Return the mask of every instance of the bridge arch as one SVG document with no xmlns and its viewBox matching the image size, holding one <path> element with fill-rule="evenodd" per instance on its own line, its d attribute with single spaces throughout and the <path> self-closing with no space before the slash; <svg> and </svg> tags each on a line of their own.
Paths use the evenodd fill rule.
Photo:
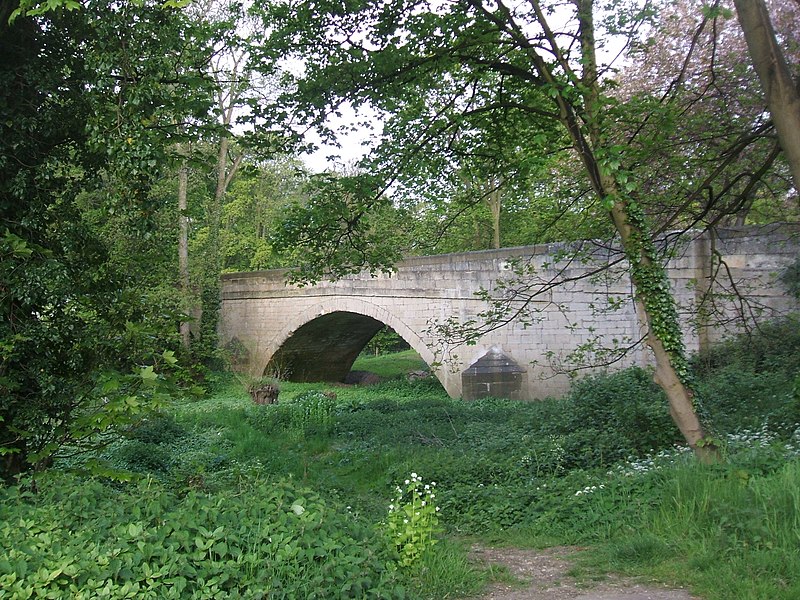
<svg viewBox="0 0 800 600">
<path fill-rule="evenodd" d="M 385 325 L 389 326 L 409 344 L 429 366 L 435 361 L 434 354 L 419 334 L 402 319 L 382 306 L 360 298 L 349 297 L 342 301 L 332 299 L 326 302 L 320 302 L 298 313 L 269 341 L 265 355 L 257 369 L 260 374 L 275 372 L 291 381 L 342 381 L 360 352 L 373 336 Z M 437 369 L 432 369 L 444 386 L 445 384 Z"/>
</svg>

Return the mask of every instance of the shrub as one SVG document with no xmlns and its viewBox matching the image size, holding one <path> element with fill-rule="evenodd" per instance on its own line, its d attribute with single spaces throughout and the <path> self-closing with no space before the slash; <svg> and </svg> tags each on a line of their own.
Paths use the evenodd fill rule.
<svg viewBox="0 0 800 600">
<path fill-rule="evenodd" d="M 792 264 L 787 267 L 781 275 L 780 279 L 790 294 L 796 298 L 800 299 L 800 258 L 797 258 Z"/>
<path fill-rule="evenodd" d="M 439 532 L 438 520 L 439 506 L 437 506 L 435 493 L 436 483 L 425 484 L 416 473 L 411 473 L 410 478 L 404 481 L 404 487 L 396 486 L 396 495 L 389 506 L 389 512 L 386 526 L 389 539 L 399 554 L 400 567 L 409 568 L 417 566 L 421 560 L 433 547 L 438 540 L 433 536 Z"/>
<path fill-rule="evenodd" d="M 5 549 L 0 565 L 0 588 L 11 597 L 92 598 L 100 596 L 111 598 L 386 598 L 401 597 L 386 546 L 344 511 L 338 511 L 312 492 L 289 483 L 258 483 L 248 490 L 207 495 L 192 492 L 179 499 L 150 480 L 134 488 L 114 491 L 100 483 L 59 476 L 41 484 L 38 496 L 17 487 L 0 489 L 3 518 L 0 522 L 0 544 Z"/>
<path fill-rule="evenodd" d="M 767 372 L 780 373 L 793 377 L 800 371 L 800 320 L 796 316 L 785 318 L 762 324 L 755 330 L 749 333 L 736 336 L 717 344 L 693 357 L 691 362 L 696 375 L 703 379 L 710 377 L 720 370 L 728 368 L 742 372 L 759 373 Z"/>
<path fill-rule="evenodd" d="M 590 428 L 602 435 L 592 434 L 596 442 L 587 437 L 582 440 L 582 447 L 602 445 L 595 454 L 606 456 L 610 462 L 621 458 L 620 453 L 636 452 L 641 454 L 656 449 L 668 447 L 681 438 L 669 414 L 668 403 L 662 391 L 653 382 L 649 373 L 642 369 L 634 367 L 611 374 L 591 376 L 577 382 L 572 387 L 565 408 L 568 431 L 576 432 Z"/>
<path fill-rule="evenodd" d="M 318 435 L 329 435 L 333 430 L 335 424 L 336 394 L 316 391 L 309 391 L 301 394 L 284 404 L 290 415 L 291 425 L 295 431 L 301 432 L 306 437 Z"/>
<path fill-rule="evenodd" d="M 461 533 L 472 534 L 484 534 L 504 530 L 531 521 L 537 513 L 537 504 L 543 493 L 538 487 L 527 483 L 490 484 L 478 484 L 474 486 L 462 485 L 447 490 L 441 494 L 441 504 L 445 517 L 445 524 Z"/>
<path fill-rule="evenodd" d="M 336 422 L 336 398 L 334 394 L 318 391 L 306 391 L 293 398 L 287 398 L 277 404 L 256 406 L 248 410 L 245 414 L 246 421 L 253 427 L 266 434 L 274 432 L 284 432 L 303 437 L 326 436 L 332 433 Z"/>
<path fill-rule="evenodd" d="M 132 431 L 129 435 L 129 439 L 151 444 L 163 445 L 172 443 L 187 436 L 188 432 L 181 424 L 177 423 L 173 416 L 165 413 L 160 413 L 147 418 Z"/>
<path fill-rule="evenodd" d="M 749 429 L 760 428 L 766 421 L 775 427 L 781 428 L 786 424 L 792 425 L 797 422 L 798 415 L 788 389 L 790 384 L 786 376 L 780 373 L 766 372 L 758 373 L 742 369 L 736 366 L 730 366 L 716 371 L 713 376 L 708 376 L 698 383 L 697 387 L 714 428 L 722 433 L 732 432 L 738 429 Z"/>
</svg>

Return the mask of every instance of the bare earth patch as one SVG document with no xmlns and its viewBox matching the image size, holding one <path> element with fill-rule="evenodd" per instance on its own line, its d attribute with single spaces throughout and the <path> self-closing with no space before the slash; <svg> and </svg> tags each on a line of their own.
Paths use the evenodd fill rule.
<svg viewBox="0 0 800 600">
<path fill-rule="evenodd" d="M 654 584 L 644 585 L 633 580 L 611 575 L 602 581 L 579 582 L 567 574 L 572 565 L 569 557 L 577 552 L 578 548 L 558 547 L 539 550 L 474 546 L 470 553 L 472 559 L 485 566 L 495 565 L 505 567 L 511 576 L 523 583 L 493 583 L 480 600 L 700 600 L 682 589 L 672 589 Z"/>
</svg>

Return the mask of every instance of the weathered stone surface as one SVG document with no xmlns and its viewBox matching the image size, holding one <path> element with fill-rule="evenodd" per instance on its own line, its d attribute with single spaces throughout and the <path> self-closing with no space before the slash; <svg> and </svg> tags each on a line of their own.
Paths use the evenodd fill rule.
<svg viewBox="0 0 800 600">
<path fill-rule="evenodd" d="M 397 265 L 396 272 L 372 278 L 366 273 L 303 288 L 284 285 L 284 270 L 223 275 L 220 343 L 237 356 L 236 368 L 258 377 L 266 372 L 288 379 L 342 381 L 362 348 L 383 324 L 389 325 L 417 351 L 452 396 L 476 397 L 463 384 L 485 383 L 513 397 L 529 399 L 561 394 L 569 387 L 567 358 L 596 343 L 606 347 L 625 347 L 639 340 L 642 332 L 631 296 L 631 286 L 618 250 L 590 241 L 577 245 L 555 244 L 426 257 L 413 257 Z M 686 237 L 665 247 L 672 253 L 668 268 L 674 295 L 684 318 L 685 345 L 690 353 L 737 330 L 739 318 L 764 320 L 799 308 L 797 301 L 786 294 L 777 278 L 800 255 L 800 226 L 740 227 Z M 432 333 L 431 325 L 455 318 L 464 323 L 488 308 L 475 294 L 482 289 L 492 290 L 512 274 L 514 264 L 530 265 L 535 271 L 530 279 L 544 289 L 529 302 L 532 319 L 527 324 L 517 320 L 480 338 L 475 346 L 445 347 Z M 514 362 L 521 371 L 505 371 L 498 366 L 494 380 L 479 371 L 480 361 L 493 349 Z M 649 351 L 640 345 L 613 366 L 649 365 Z M 570 250 L 580 247 L 582 259 L 569 258 Z"/>
<path fill-rule="evenodd" d="M 521 368 L 516 362 L 496 347 L 491 347 L 488 352 L 462 372 L 462 395 L 464 399 L 471 400 L 488 397 L 493 397 L 515 399 L 521 399 L 521 393 L 525 369 Z"/>
</svg>

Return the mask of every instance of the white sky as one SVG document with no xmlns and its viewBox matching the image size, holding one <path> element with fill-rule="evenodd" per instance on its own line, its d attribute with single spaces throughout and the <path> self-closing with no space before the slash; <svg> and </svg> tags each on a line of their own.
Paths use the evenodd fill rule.
<svg viewBox="0 0 800 600">
<path fill-rule="evenodd" d="M 342 147 L 322 144 L 319 137 L 316 133 L 311 133 L 307 136 L 309 141 L 318 146 L 317 150 L 310 154 L 301 155 L 301 159 L 310 171 L 318 173 L 328 170 L 334 170 L 340 172 L 346 167 L 354 163 L 367 154 L 369 147 L 365 146 L 375 135 L 380 133 L 380 126 L 377 116 L 370 116 L 370 120 L 375 123 L 374 129 L 360 128 L 351 131 L 353 124 L 362 122 L 365 114 L 363 110 L 357 114 L 350 106 L 340 108 L 341 117 L 331 117 L 328 122 L 336 131 L 341 127 L 347 127 L 348 131 L 337 133 L 337 139 Z M 335 159 L 329 160 L 332 155 Z"/>
<path fill-rule="evenodd" d="M 341 117 L 331 117 L 328 122 L 329 126 L 337 132 L 340 128 L 347 130 L 337 133 L 337 139 L 341 147 L 322 144 L 318 135 L 311 133 L 307 136 L 309 141 L 318 146 L 317 150 L 313 153 L 301 155 L 301 159 L 310 171 L 317 173 L 330 170 L 341 172 L 348 166 L 356 162 L 367 154 L 370 148 L 365 143 L 369 142 L 379 135 L 381 126 L 377 114 L 372 115 L 367 111 L 362 110 L 357 114 L 350 106 L 341 107 Z M 602 65 L 615 64 L 618 68 L 625 59 L 619 55 L 624 46 L 624 40 L 619 37 L 606 38 L 605 47 L 598 49 L 598 62 Z M 373 129 L 353 126 L 357 123 L 363 121 L 365 113 L 370 116 L 369 120 L 375 124 Z"/>
</svg>

